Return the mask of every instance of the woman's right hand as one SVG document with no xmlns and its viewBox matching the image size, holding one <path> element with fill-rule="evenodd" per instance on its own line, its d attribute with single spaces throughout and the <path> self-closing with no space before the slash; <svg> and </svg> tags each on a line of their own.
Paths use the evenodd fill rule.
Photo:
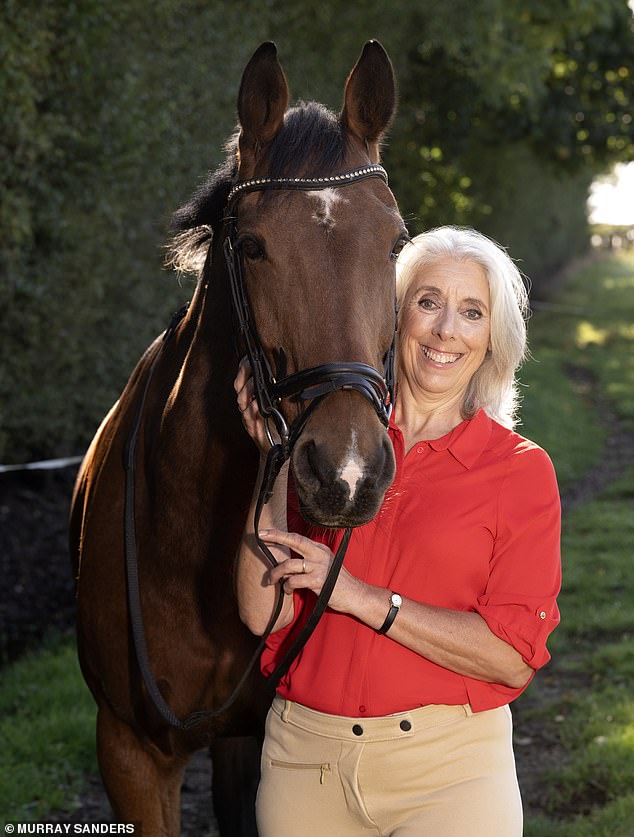
<svg viewBox="0 0 634 837">
<path fill-rule="evenodd" d="M 234 388 L 237 395 L 237 403 L 245 429 L 260 451 L 261 455 L 265 456 L 270 448 L 270 444 L 266 433 L 264 420 L 259 411 L 251 368 L 248 360 L 245 356 L 240 362 L 234 384 Z"/>
<path fill-rule="evenodd" d="M 250 508 L 236 558 L 235 581 L 241 619 L 255 634 L 262 635 L 269 623 L 277 597 L 277 589 L 263 582 L 264 575 L 269 566 L 254 537 L 254 518 L 264 470 L 265 458 L 271 448 L 266 431 L 264 419 L 259 411 L 251 368 L 247 358 L 242 358 L 233 384 L 237 397 L 237 404 L 246 431 L 254 441 L 260 453 L 260 472 L 255 484 Z M 260 527 L 281 530 L 287 530 L 287 495 L 288 461 L 286 461 L 274 483 L 272 495 L 261 511 Z M 278 630 L 292 621 L 294 611 L 293 596 L 283 596 L 283 608 L 272 630 Z M 287 548 L 271 543 L 269 548 L 279 562 L 288 560 L 291 556 Z"/>
</svg>

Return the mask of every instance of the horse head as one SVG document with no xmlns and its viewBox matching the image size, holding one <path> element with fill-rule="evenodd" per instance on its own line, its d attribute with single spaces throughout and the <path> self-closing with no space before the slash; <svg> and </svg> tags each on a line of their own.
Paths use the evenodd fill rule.
<svg viewBox="0 0 634 837">
<path fill-rule="evenodd" d="M 396 94 L 392 66 L 380 43 L 367 42 L 345 85 L 342 110 L 338 116 L 316 103 L 300 103 L 288 110 L 289 88 L 273 43 L 262 44 L 244 70 L 238 98 L 239 127 L 229 188 L 256 183 L 224 209 L 224 216 L 231 215 L 233 245 L 239 257 L 239 268 L 257 338 L 273 376 L 283 378 L 328 364 L 363 364 L 384 374 L 384 362 L 393 340 L 395 325 L 395 258 L 408 235 L 392 194 L 383 178 L 374 176 L 346 179 L 348 173 L 379 168 L 379 145 L 394 115 Z M 279 409 L 288 425 L 303 427 L 291 449 L 291 464 L 301 511 L 308 520 L 322 526 L 342 527 L 362 525 L 375 515 L 394 476 L 394 453 L 377 406 L 354 387 L 334 390 L 311 405 L 309 392 L 279 398 Z M 214 226 L 212 269 L 219 268 L 228 225 Z M 184 213 L 200 224 L 205 215 L 190 209 Z"/>
</svg>

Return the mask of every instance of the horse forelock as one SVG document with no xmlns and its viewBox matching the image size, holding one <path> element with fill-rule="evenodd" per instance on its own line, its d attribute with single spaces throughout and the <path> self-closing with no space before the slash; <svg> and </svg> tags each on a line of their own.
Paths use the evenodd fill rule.
<svg viewBox="0 0 634 837">
<path fill-rule="evenodd" d="M 345 137 L 338 116 L 324 106 L 316 102 L 300 102 L 286 112 L 282 127 L 270 145 L 267 154 L 269 174 L 272 178 L 305 176 L 318 177 L 332 173 L 344 160 L 346 149 Z"/>
<path fill-rule="evenodd" d="M 340 169 L 346 154 L 346 137 L 338 116 L 320 103 L 300 101 L 287 111 L 281 129 L 265 151 L 262 162 L 268 176 L 275 178 L 307 176 L 314 177 L 324 176 Z M 238 165 L 238 130 L 226 143 L 226 157 L 222 164 L 204 180 L 189 200 L 174 213 L 171 224 L 172 237 L 167 244 L 166 264 L 181 272 L 199 273 L 202 268 L 213 232 L 222 220 L 228 194 L 237 177 Z"/>
</svg>

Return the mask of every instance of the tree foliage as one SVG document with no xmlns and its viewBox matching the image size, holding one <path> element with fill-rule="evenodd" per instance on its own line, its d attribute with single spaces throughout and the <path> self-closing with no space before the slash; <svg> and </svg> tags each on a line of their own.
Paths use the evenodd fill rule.
<svg viewBox="0 0 634 837">
<path fill-rule="evenodd" d="M 397 169 L 402 187 L 398 197 L 422 228 L 452 220 L 477 226 L 510 246 L 512 254 L 522 257 L 530 272 L 540 279 L 570 257 L 585 242 L 584 194 L 595 174 L 617 161 L 634 158 L 634 136 L 631 123 L 634 63 L 634 22 L 626 0 L 576 0 L 555 4 L 539 0 L 528 5 L 514 0 L 480 0 L 476 3 L 459 2 L 430 10 L 427 5 L 417 6 L 411 28 L 425 34 L 410 46 L 402 83 L 402 110 L 390 160 Z M 553 236 L 538 235 L 546 216 L 555 232 Z"/>
<path fill-rule="evenodd" d="M 614 162 L 634 157 L 631 117 L 634 35 L 627 0 L 533 0 L 455 0 L 451 3 L 369 0 L 363 5 L 334 0 L 312 5 L 298 0 L 157 0 L 150 6 L 143 0 L 74 0 L 65 3 L 5 0 L 0 15 L 0 312 L 0 461 L 75 452 L 85 443 L 120 390 L 140 351 L 190 292 L 160 267 L 168 215 L 223 156 L 223 143 L 234 125 L 236 93 L 242 68 L 259 41 L 275 39 L 294 94 L 339 107 L 344 80 L 365 40 L 378 36 L 393 57 L 400 83 L 400 113 L 385 153 L 393 187 L 413 231 L 439 223 L 470 223 L 499 238 L 533 275 L 544 274 L 564 261 L 585 242 L 584 196 L 592 176 Z"/>
</svg>

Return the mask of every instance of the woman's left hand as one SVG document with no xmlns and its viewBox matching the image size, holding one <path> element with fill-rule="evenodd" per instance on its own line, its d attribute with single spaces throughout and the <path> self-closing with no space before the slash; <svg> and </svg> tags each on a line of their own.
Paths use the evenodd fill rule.
<svg viewBox="0 0 634 837">
<path fill-rule="evenodd" d="M 268 572 L 269 584 L 276 584 L 284 578 L 284 591 L 289 594 L 298 589 L 309 589 L 319 596 L 335 556 L 330 548 L 323 544 L 315 542 L 299 534 L 276 529 L 260 530 L 260 538 L 268 544 L 277 544 L 289 547 L 293 552 L 302 557 L 286 559 Z M 342 567 L 328 605 L 331 609 L 341 612 L 351 613 L 358 604 L 365 584 Z"/>
</svg>

